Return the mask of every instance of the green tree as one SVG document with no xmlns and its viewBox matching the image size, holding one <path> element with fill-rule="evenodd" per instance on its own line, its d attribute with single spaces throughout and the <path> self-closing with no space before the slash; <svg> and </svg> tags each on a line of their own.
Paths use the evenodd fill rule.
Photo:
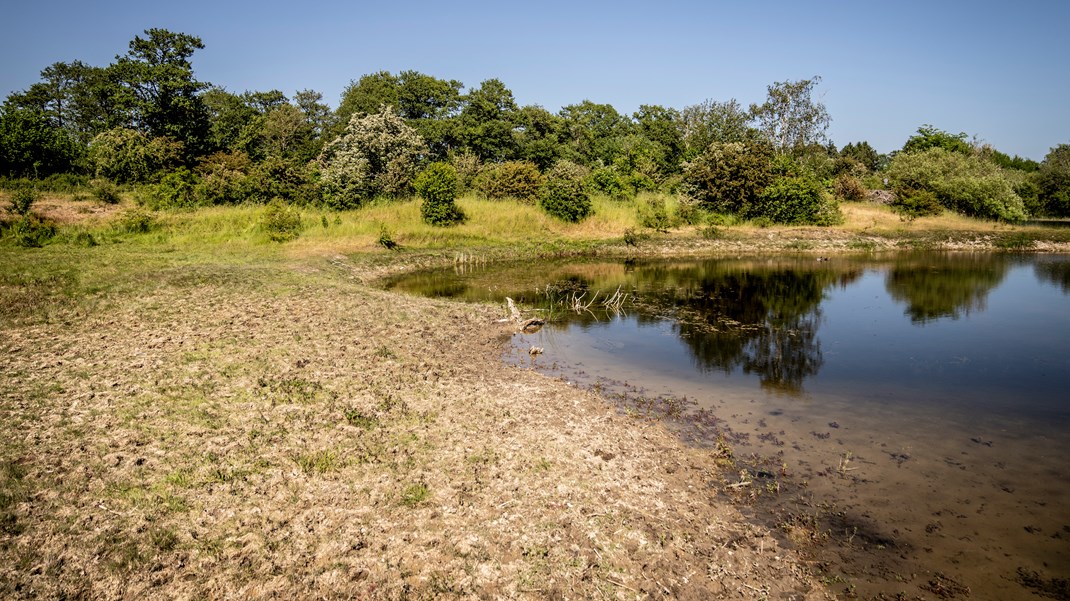
<svg viewBox="0 0 1070 601">
<path fill-rule="evenodd" d="M 745 214 L 774 179 L 773 166 L 774 153 L 772 147 L 763 141 L 745 142 L 712 143 L 706 151 L 684 166 L 684 187 L 690 197 L 709 210 L 726 213 Z"/>
<path fill-rule="evenodd" d="M 343 134 L 325 146 L 318 159 L 320 165 L 325 199 L 331 207 L 343 209 L 359 207 L 364 201 L 377 195 L 398 196 L 408 192 L 420 158 L 427 151 L 423 139 L 387 105 L 382 112 L 370 115 L 353 115 Z"/>
<path fill-rule="evenodd" d="M 209 130 L 209 115 L 199 93 L 208 86 L 195 79 L 190 58 L 196 50 L 203 49 L 204 45 L 198 37 L 154 28 L 145 31 L 146 37 L 137 36 L 130 42 L 128 54 L 118 57 L 113 67 L 120 77 L 123 84 L 121 95 L 122 102 L 131 108 L 131 115 L 134 126 L 153 138 L 168 137 L 183 143 L 187 157 L 197 156 L 206 150 Z"/>
<path fill-rule="evenodd" d="M 564 133 L 566 142 L 571 149 L 572 155 L 580 163 L 590 167 L 600 165 L 611 165 L 618 156 L 622 139 L 632 132 L 632 123 L 625 117 L 619 114 L 612 105 L 595 103 L 585 99 L 581 103 L 565 106 L 559 113 L 564 122 Z"/>
<path fill-rule="evenodd" d="M 897 196 L 908 198 L 915 196 L 918 191 L 930 191 L 945 208 L 975 217 L 1015 222 L 1026 218 L 1025 204 L 1015 191 L 1016 180 L 998 166 L 974 153 L 967 154 L 938 147 L 933 147 L 923 151 L 903 152 L 892 158 L 886 171 L 891 185 Z"/>
<path fill-rule="evenodd" d="M 151 138 L 141 131 L 127 128 L 115 128 L 98 134 L 91 142 L 89 148 L 89 161 L 96 176 L 113 180 L 120 183 L 144 183 L 156 178 L 160 172 L 169 170 L 179 165 L 182 154 L 182 143 L 165 137 Z"/>
<path fill-rule="evenodd" d="M 483 161 L 497 162 L 514 159 L 517 153 L 517 141 L 514 135 L 518 109 L 511 91 L 499 79 L 490 79 L 481 83 L 480 87 L 469 92 L 464 98 L 465 104 L 460 114 L 458 135 L 463 146 L 479 157 Z"/>
<path fill-rule="evenodd" d="M 72 139 L 66 130 L 53 124 L 44 113 L 27 109 L 2 108 L 0 112 L 0 174 L 12 177 L 43 177 L 56 173 L 64 173 L 72 170 L 85 152 L 83 147 Z"/>
<path fill-rule="evenodd" d="M 850 159 L 862 166 L 869 172 L 874 172 L 879 169 L 883 161 L 882 156 L 866 141 L 862 141 L 855 143 L 849 143 L 840 150 L 839 155 L 841 158 Z"/>
<path fill-rule="evenodd" d="M 826 135 L 831 119 L 824 104 L 813 100 L 812 96 L 813 90 L 822 79 L 818 76 L 812 78 L 791 82 L 777 82 L 767 87 L 768 94 L 765 102 L 761 105 L 751 104 L 750 112 L 766 139 L 780 152 L 790 152 L 805 148 L 815 143 L 822 144 L 826 141 Z"/>
<path fill-rule="evenodd" d="M 749 125 L 752 116 L 733 98 L 725 102 L 707 100 L 699 104 L 686 107 L 680 112 L 680 124 L 684 145 L 684 158 L 689 161 L 701 154 L 713 143 L 743 142 L 755 139 L 755 131 Z"/>
<path fill-rule="evenodd" d="M 550 168 L 561 158 L 563 151 L 560 139 L 564 126 L 562 119 L 542 107 L 532 105 L 520 108 L 517 118 L 518 125 L 515 132 L 515 137 L 518 148 L 517 156 L 521 159 L 535 164 L 544 171 Z"/>
<path fill-rule="evenodd" d="M 930 125 L 924 125 L 918 128 L 917 133 L 909 138 L 903 146 L 902 152 L 906 153 L 917 152 L 922 152 L 932 148 L 939 148 L 946 151 L 969 155 L 973 153 L 973 148 L 967 141 L 967 134 L 963 132 L 956 134 L 951 134 Z"/>
<path fill-rule="evenodd" d="M 641 105 L 638 110 L 633 116 L 638 134 L 657 145 L 655 160 L 659 172 L 663 175 L 677 174 L 681 168 L 681 161 L 684 155 L 685 145 L 681 113 L 675 109 L 654 105 Z"/>
<path fill-rule="evenodd" d="M 1051 216 L 1065 217 L 1070 216 L 1070 144 L 1061 144 L 1049 150 L 1035 175 L 1035 180 L 1039 189 L 1038 197 L 1044 212 Z"/>
</svg>

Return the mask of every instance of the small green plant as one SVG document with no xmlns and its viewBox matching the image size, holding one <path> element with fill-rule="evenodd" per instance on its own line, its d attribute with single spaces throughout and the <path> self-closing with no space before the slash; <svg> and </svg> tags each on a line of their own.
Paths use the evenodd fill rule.
<svg viewBox="0 0 1070 601">
<path fill-rule="evenodd" d="M 41 219 L 33 215 L 24 215 L 12 224 L 9 230 L 10 235 L 17 246 L 32 248 L 42 247 L 56 235 L 56 225 L 50 221 Z"/>
<path fill-rule="evenodd" d="M 711 224 L 705 227 L 701 230 L 701 234 L 704 239 L 709 240 L 719 239 L 723 237 L 723 233 L 719 227 Z"/>
<path fill-rule="evenodd" d="M 152 213 L 143 209 L 136 208 L 128 210 L 121 214 L 113 224 L 113 229 L 119 233 L 134 234 L 142 234 L 147 233 L 156 227 L 156 219 Z"/>
<path fill-rule="evenodd" d="M 302 230 L 302 224 L 299 211 L 286 203 L 280 198 L 274 198 L 266 207 L 261 220 L 261 227 L 267 234 L 270 240 L 274 242 L 284 242 L 296 239 Z"/>
<path fill-rule="evenodd" d="M 109 180 L 105 179 L 96 179 L 91 181 L 90 186 L 90 190 L 93 197 L 100 202 L 107 204 L 118 204 L 121 199 L 119 189 L 117 185 Z"/>
<path fill-rule="evenodd" d="M 294 460 L 305 474 L 324 474 L 342 468 L 342 462 L 338 455 L 332 451 L 328 450 L 322 450 L 309 453 L 302 453 L 294 456 Z"/>
<path fill-rule="evenodd" d="M 377 244 L 389 250 L 396 250 L 400 249 L 399 243 L 394 240 L 389 230 L 388 230 L 384 224 L 380 229 Z"/>
<path fill-rule="evenodd" d="M 427 499 L 430 495 L 430 491 L 426 484 L 422 483 L 408 485 L 402 493 L 401 502 L 404 506 L 414 507 Z"/>
<path fill-rule="evenodd" d="M 12 193 L 10 201 L 11 203 L 11 210 L 17 215 L 25 217 L 29 214 L 32 206 L 40 197 L 38 193 L 34 188 L 27 186 L 22 186 L 15 189 Z"/>
<path fill-rule="evenodd" d="M 629 228 L 624 231 L 623 238 L 624 243 L 629 246 L 636 247 L 640 245 L 648 236 L 645 234 L 638 231 L 634 228 Z"/>
<path fill-rule="evenodd" d="M 378 423 L 378 419 L 373 415 L 369 415 L 355 408 L 351 408 L 344 411 L 344 417 L 349 424 L 365 430 L 372 430 Z"/>
<path fill-rule="evenodd" d="M 1002 250 L 1009 251 L 1020 251 L 1031 250 L 1035 244 L 1035 240 L 1027 234 L 1022 232 L 1016 232 L 1002 236 L 994 241 L 994 246 Z"/>
<path fill-rule="evenodd" d="M 91 232 L 84 230 L 80 230 L 75 233 L 71 239 L 71 243 L 77 246 L 88 247 L 86 248 L 98 246 L 98 242 Z"/>
</svg>

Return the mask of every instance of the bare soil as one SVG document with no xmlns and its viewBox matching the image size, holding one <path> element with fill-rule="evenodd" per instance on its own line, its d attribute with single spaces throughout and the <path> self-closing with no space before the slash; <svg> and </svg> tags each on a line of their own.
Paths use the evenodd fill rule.
<svg viewBox="0 0 1070 601">
<path fill-rule="evenodd" d="M 456 304 L 389 294 L 365 284 L 378 270 L 336 258 L 301 260 L 282 277 L 241 267 L 213 267 L 210 277 L 176 274 L 145 290 L 109 297 L 89 312 L 74 304 L 43 319 L 9 320 L 0 332 L 0 597 L 13 599 L 268 598 L 406 599 L 410 598 L 819 599 L 829 596 L 804 562 L 765 527 L 743 515 L 724 487 L 734 480 L 718 450 L 690 448 L 657 421 L 622 414 L 595 394 L 500 360 L 509 326 L 495 323 L 505 308 Z"/>
</svg>

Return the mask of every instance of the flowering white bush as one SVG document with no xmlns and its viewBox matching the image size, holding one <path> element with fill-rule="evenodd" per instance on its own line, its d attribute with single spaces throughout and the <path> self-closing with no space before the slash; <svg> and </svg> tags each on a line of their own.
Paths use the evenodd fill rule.
<svg viewBox="0 0 1070 601">
<path fill-rule="evenodd" d="M 391 107 L 385 105 L 380 113 L 368 115 L 357 114 L 352 117 L 344 132 L 325 147 L 319 158 L 324 198 L 330 207 L 341 209 L 356 208 L 368 199 L 378 195 L 400 196 L 410 192 L 420 157 L 427 151 L 424 140 L 395 113 Z"/>
</svg>

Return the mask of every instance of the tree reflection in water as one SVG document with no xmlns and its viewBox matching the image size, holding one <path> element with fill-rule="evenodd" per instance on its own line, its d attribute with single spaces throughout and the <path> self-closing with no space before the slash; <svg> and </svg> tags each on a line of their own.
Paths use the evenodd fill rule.
<svg viewBox="0 0 1070 601">
<path fill-rule="evenodd" d="M 964 314 L 968 315 L 973 311 L 983 311 L 989 293 L 1002 282 L 1009 268 L 1009 261 L 1005 255 L 993 254 L 959 255 L 929 255 L 909 255 L 897 261 L 888 273 L 886 280 L 886 288 L 893 299 L 907 304 L 906 313 L 914 324 L 924 324 L 943 318 L 957 319 Z"/>
</svg>

